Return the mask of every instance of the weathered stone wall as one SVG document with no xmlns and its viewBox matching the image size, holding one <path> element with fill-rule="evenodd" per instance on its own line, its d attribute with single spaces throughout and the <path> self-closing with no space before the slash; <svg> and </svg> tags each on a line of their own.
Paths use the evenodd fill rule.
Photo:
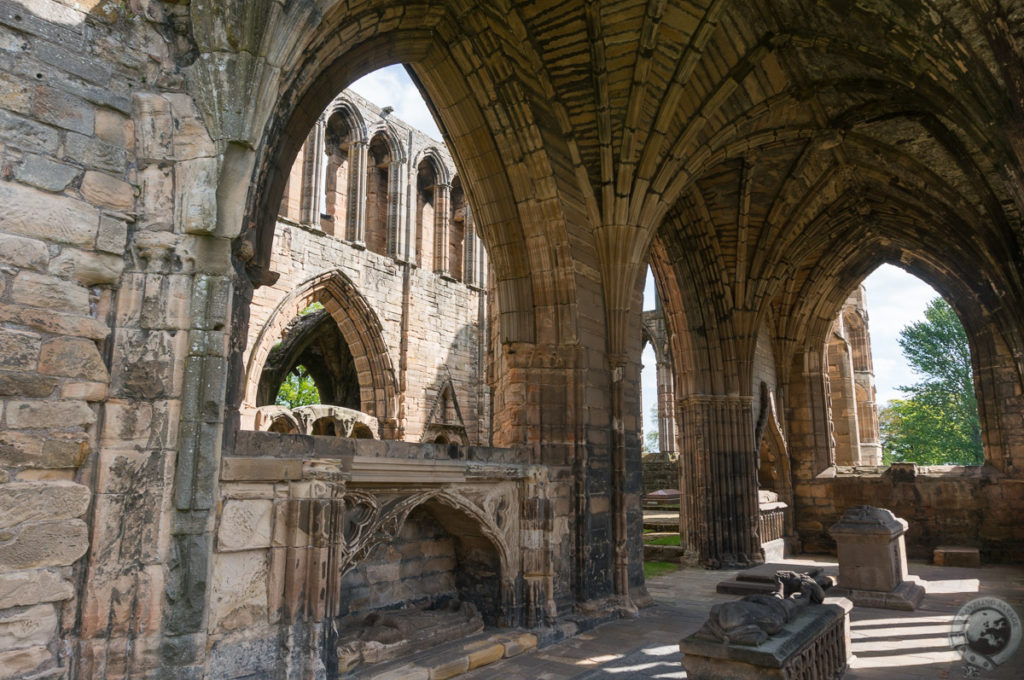
<svg viewBox="0 0 1024 680">
<path fill-rule="evenodd" d="M 665 489 L 679 489 L 679 465 L 677 461 L 651 460 L 655 456 L 646 456 L 643 462 L 643 493 L 648 494 L 654 491 Z"/>
<path fill-rule="evenodd" d="M 480 360 L 480 307 L 486 294 L 479 290 L 429 271 L 403 264 L 390 257 L 355 247 L 337 238 L 299 225 L 280 221 L 274 243 L 273 270 L 281 275 L 275 284 L 255 290 L 251 310 L 247 355 L 261 343 L 269 346 L 281 339 L 279 334 L 258 338 L 284 297 L 312 278 L 334 271 L 343 272 L 379 319 L 390 360 L 405 388 L 398 396 L 404 406 L 404 439 L 418 442 L 441 390 L 450 378 L 470 443 L 487 443 L 489 435 L 488 404 L 481 403 L 479 386 L 484 380 Z M 254 394 L 262 363 L 250 363 L 247 394 Z"/>
<path fill-rule="evenodd" d="M 835 542 L 827 533 L 829 527 L 840 519 L 847 508 L 858 505 L 869 505 L 888 509 L 910 524 L 905 538 L 909 557 L 931 560 L 933 550 L 940 545 L 960 545 L 980 548 L 983 561 L 1004 562 L 1019 562 L 1024 559 L 1024 527 L 1019 520 L 1018 500 L 1024 492 L 1024 482 L 1007 478 L 988 467 L 917 467 L 911 463 L 884 468 L 845 468 L 833 476 L 796 483 L 797 504 L 796 526 L 805 551 L 835 553 Z"/>
<path fill-rule="evenodd" d="M 157 482 L 156 501 L 161 503 L 162 481 L 144 461 L 168 445 L 167 415 L 178 410 L 185 336 L 173 330 L 187 325 L 188 282 L 157 277 L 147 283 L 143 271 L 151 254 L 128 248 L 130 229 L 168 236 L 176 223 L 172 194 L 139 189 L 168 184 L 173 168 L 151 166 L 138 159 L 152 156 L 153 128 L 145 126 L 139 82 L 154 81 L 168 53 L 163 39 L 151 31 L 126 31 L 119 9 L 104 10 L 98 3 L 0 3 L 0 263 L 0 639 L 0 678 L 67 666 L 77 655 L 77 637 L 97 634 L 123 636 L 126 628 L 106 628 L 104 611 L 111 607 L 109 581 L 90 581 L 92 589 L 81 589 L 86 579 L 81 558 L 89 551 L 93 571 L 112 557 L 131 565 L 123 570 L 138 577 L 160 560 L 159 517 L 146 503 L 150 483 Z M 182 160 L 206 155 L 197 134 L 177 134 L 176 157 Z M 145 626 L 156 620 L 144 601 L 126 604 L 137 613 L 127 627 Z M 162 100 L 168 117 L 173 103 L 186 125 L 193 115 L 187 96 Z M 157 297 L 186 303 L 186 308 L 154 303 Z M 151 362 L 146 377 L 138 370 L 140 362 Z M 125 527 L 129 510 L 138 524 Z M 150 301 L 143 312 L 142 297 L 148 292 Z M 99 516 L 99 529 L 88 527 Z"/>
</svg>

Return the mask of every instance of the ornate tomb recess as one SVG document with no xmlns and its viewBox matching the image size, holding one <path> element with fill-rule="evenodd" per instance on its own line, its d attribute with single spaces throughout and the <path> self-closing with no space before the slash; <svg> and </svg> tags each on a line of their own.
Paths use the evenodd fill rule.
<svg viewBox="0 0 1024 680">
<path fill-rule="evenodd" d="M 236 456 L 225 457 L 221 475 L 224 491 L 214 568 L 215 605 L 211 613 L 211 629 L 220 634 L 222 647 L 253 636 L 262 626 L 277 627 L 295 637 L 287 664 L 326 669 L 330 673 L 342 673 L 478 632 L 486 626 L 514 627 L 523 619 L 520 504 L 527 487 L 536 482 L 533 467 L 503 462 L 512 453 L 503 449 L 457 448 L 460 458 L 452 460 L 450 446 L 251 432 L 240 437 Z M 309 641 L 319 638 L 317 659 L 309 660 Z"/>
</svg>

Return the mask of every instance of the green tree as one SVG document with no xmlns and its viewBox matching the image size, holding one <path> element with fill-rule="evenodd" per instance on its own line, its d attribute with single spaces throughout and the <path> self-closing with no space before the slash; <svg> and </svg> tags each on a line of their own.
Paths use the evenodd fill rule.
<svg viewBox="0 0 1024 680">
<path fill-rule="evenodd" d="M 658 408 L 657 404 L 653 404 L 650 409 L 649 414 L 650 420 L 655 424 L 654 428 L 648 431 L 644 435 L 644 452 L 660 452 L 660 440 L 658 426 L 659 421 L 658 414 Z"/>
<path fill-rule="evenodd" d="M 925 311 L 925 321 L 910 324 L 901 330 L 899 343 L 914 372 L 923 378 L 916 384 L 898 388 L 909 395 L 906 399 L 892 400 L 878 417 L 883 448 L 883 463 L 916 462 L 922 464 L 950 464 L 977 465 L 983 462 L 980 425 L 974 389 L 969 346 L 966 333 L 952 308 L 940 297 L 930 302 Z"/>
<path fill-rule="evenodd" d="M 298 364 L 287 376 L 282 383 L 275 400 L 276 405 L 292 408 L 320 403 L 320 396 L 313 380 L 304 366 Z"/>
</svg>

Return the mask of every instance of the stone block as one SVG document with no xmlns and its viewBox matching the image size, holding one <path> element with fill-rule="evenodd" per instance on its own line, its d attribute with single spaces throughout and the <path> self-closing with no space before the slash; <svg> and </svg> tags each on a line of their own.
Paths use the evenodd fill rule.
<svg viewBox="0 0 1024 680">
<path fill-rule="evenodd" d="M 54 606 L 50 604 L 38 604 L 25 609 L 19 609 L 12 611 L 0 612 L 0 648 L 5 650 L 45 645 L 51 642 L 56 633 L 58 621 Z"/>
<path fill-rule="evenodd" d="M 0 304 L 0 322 L 8 322 L 26 326 L 39 330 L 60 335 L 68 335 L 89 338 L 97 340 L 106 338 L 110 333 L 110 329 L 105 323 L 87 316 L 57 312 L 51 309 L 25 307 L 20 305 Z"/>
<path fill-rule="evenodd" d="M 133 93 L 133 119 L 136 124 L 135 132 L 136 136 L 137 156 L 142 159 L 165 160 L 172 157 L 171 144 L 174 137 L 174 123 L 172 117 L 170 102 L 160 95 L 148 93 Z"/>
<path fill-rule="evenodd" d="M 969 567 L 976 568 L 981 566 L 980 555 L 978 548 L 958 546 L 938 546 L 933 553 L 933 558 L 934 564 L 941 566 Z"/>
<path fill-rule="evenodd" d="M 213 555 L 213 573 L 210 598 L 210 630 L 215 631 L 231 631 L 265 622 L 268 615 L 268 599 L 267 595 L 268 575 L 267 551 L 248 551 L 217 554 Z"/>
<path fill-rule="evenodd" d="M 49 469 L 78 467 L 91 450 L 84 434 L 74 435 L 64 438 L 51 434 L 47 436 L 10 431 L 0 431 L 0 457 L 7 465 Z"/>
<path fill-rule="evenodd" d="M 0 329 L 0 367 L 32 371 L 36 368 L 41 344 L 39 336 L 35 334 L 5 329 Z"/>
<path fill-rule="evenodd" d="M 34 154 L 26 154 L 14 174 L 18 181 L 52 192 L 61 192 L 77 177 L 80 172 L 77 168 L 50 160 L 46 157 Z"/>
<path fill-rule="evenodd" d="M 104 400 L 108 394 L 108 384 L 105 382 L 65 382 L 61 388 L 61 399 L 67 399 L 84 400 L 88 402 L 95 402 Z"/>
<path fill-rule="evenodd" d="M 89 546 L 88 527 L 83 521 L 76 519 L 47 522 L 24 523 L 12 529 L 0 530 L 0 571 L 11 571 L 46 567 L 71 565 L 85 553 Z"/>
<path fill-rule="evenodd" d="M 102 109 L 96 111 L 94 123 L 96 137 L 109 144 L 130 149 L 134 144 L 134 125 L 131 119 L 118 112 Z"/>
<path fill-rule="evenodd" d="M 15 278 L 12 295 L 15 303 L 57 311 L 72 312 L 86 316 L 90 313 L 89 297 L 88 290 L 75 283 L 51 276 L 22 270 Z"/>
<path fill-rule="evenodd" d="M 525 633 L 501 639 L 504 650 L 504 657 L 509 658 L 537 648 L 537 637 L 532 634 Z"/>
<path fill-rule="evenodd" d="M 431 667 L 428 675 L 430 680 L 448 680 L 464 673 L 470 669 L 468 657 L 462 656 Z"/>
<path fill-rule="evenodd" d="M 116 339 L 111 374 L 111 389 L 120 396 L 147 399 L 155 399 L 163 397 L 174 397 L 180 394 L 188 338 L 185 332 L 120 329 L 116 332 Z"/>
<path fill-rule="evenodd" d="M 47 245 L 42 241 L 9 234 L 0 234 L 0 265 L 4 265 L 27 269 L 45 270 L 49 257 Z"/>
<path fill-rule="evenodd" d="M 133 189 L 131 185 L 106 173 L 90 170 L 85 173 L 81 183 L 81 192 L 84 198 L 94 205 L 120 211 L 128 212 L 133 210 L 135 197 Z"/>
<path fill-rule="evenodd" d="M 87 486 L 71 482 L 12 482 L 0 486 L 0 528 L 13 526 L 28 521 L 54 520 L 80 517 L 85 513 L 89 506 L 91 494 Z"/>
<path fill-rule="evenodd" d="M 173 169 L 168 166 L 154 164 L 141 169 L 138 174 L 138 179 L 140 187 L 140 199 L 138 223 L 141 228 L 155 230 L 169 230 L 173 229 L 174 205 L 174 184 Z"/>
<path fill-rule="evenodd" d="M 289 460 L 254 458 L 226 457 L 222 459 L 221 481 L 279 481 L 298 480 L 302 478 L 302 460 Z"/>
<path fill-rule="evenodd" d="M 7 410 L 7 425 L 13 429 L 24 429 L 56 426 L 63 427 L 85 426 L 93 424 L 96 419 L 95 414 L 86 402 L 74 400 L 54 400 L 50 401 L 10 401 Z"/>
<path fill-rule="evenodd" d="M 19 113 L 26 114 L 30 112 L 34 89 L 33 85 L 10 74 L 0 74 L 0 108 Z"/>
<path fill-rule="evenodd" d="M 50 273 L 64 278 L 73 280 L 85 286 L 106 285 L 117 283 L 124 268 L 124 260 L 123 256 L 101 253 L 83 251 L 75 249 L 66 249 L 50 263 L 49 268 Z"/>
<path fill-rule="evenodd" d="M 45 663 L 53 660 L 53 656 L 44 645 L 16 650 L 0 652 L 0 680 L 25 676 L 36 670 Z"/>
<path fill-rule="evenodd" d="M 112 217 L 104 214 L 100 219 L 99 228 L 96 239 L 96 249 L 109 253 L 123 255 L 127 238 L 127 223 L 123 220 Z"/>
<path fill-rule="evenodd" d="M 217 214 L 216 189 L 219 170 L 217 158 L 198 158 L 193 160 L 178 162 L 175 167 L 175 213 L 177 231 L 194 234 L 210 234 L 215 231 Z"/>
<path fill-rule="evenodd" d="M 5 207 L 0 213 L 0 231 L 19 234 L 56 243 L 67 244 L 85 248 L 91 247 L 96 235 L 98 224 L 98 213 L 95 208 L 81 201 L 48 193 L 32 188 L 9 182 L 0 182 L 0 204 Z"/>
<path fill-rule="evenodd" d="M 257 431 L 240 431 L 237 435 L 234 454 L 239 456 L 262 457 L 293 458 L 299 459 L 312 457 L 314 450 L 314 438 L 306 435 L 294 435 Z"/>
<path fill-rule="evenodd" d="M 503 645 L 499 643 L 491 641 L 487 641 L 487 645 L 481 648 L 469 652 L 467 658 L 469 662 L 468 669 L 470 670 L 491 664 L 503 658 L 505 649 Z"/>
<path fill-rule="evenodd" d="M 95 342 L 84 338 L 58 337 L 47 341 L 42 344 L 39 361 L 39 372 L 46 375 L 69 377 L 105 383 L 108 379 L 107 370 Z"/>
<path fill-rule="evenodd" d="M 92 135 L 94 131 L 94 108 L 83 100 L 74 96 L 44 85 L 38 85 L 35 90 L 32 111 L 33 115 L 38 119 L 84 135 Z"/>
<path fill-rule="evenodd" d="M 60 132 L 52 127 L 0 109 L 0 140 L 17 140 L 18 146 L 23 149 L 53 154 L 57 152 L 60 146 Z"/>
<path fill-rule="evenodd" d="M 18 606 L 32 605 L 43 602 L 63 601 L 72 598 L 75 592 L 74 587 L 70 581 L 62 577 L 57 571 L 50 569 L 19 571 L 0 574 L 0 610 Z"/>
<path fill-rule="evenodd" d="M 218 549 L 222 551 L 234 551 L 268 547 L 271 545 L 273 510 L 273 502 L 269 500 L 230 500 L 224 503 L 218 530 Z"/>
<path fill-rule="evenodd" d="M 67 158 L 83 165 L 120 175 L 125 171 L 127 164 L 127 151 L 122 147 L 104 142 L 96 138 L 68 132 L 65 146 L 65 150 Z"/>
</svg>

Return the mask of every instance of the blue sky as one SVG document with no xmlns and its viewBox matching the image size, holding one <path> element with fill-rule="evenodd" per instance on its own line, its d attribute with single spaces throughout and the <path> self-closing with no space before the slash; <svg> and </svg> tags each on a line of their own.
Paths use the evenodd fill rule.
<svg viewBox="0 0 1024 680">
<path fill-rule="evenodd" d="M 864 281 L 866 291 L 878 403 L 880 407 L 891 399 L 901 396 L 897 386 L 912 384 L 917 379 L 907 366 L 897 342 L 899 332 L 905 325 L 923 319 L 923 312 L 928 302 L 938 295 L 931 287 L 897 267 L 883 264 Z M 441 135 L 419 92 L 401 65 L 394 65 L 374 72 L 353 83 L 350 88 L 379 107 L 393 106 L 394 115 L 438 140 Z M 645 368 L 642 377 L 644 432 L 657 425 L 650 418 L 651 406 L 656 403 L 655 360 L 653 350 L 648 346 L 641 357 Z M 645 308 L 654 308 L 654 293 L 653 280 L 649 275 L 645 292 Z"/>
</svg>

